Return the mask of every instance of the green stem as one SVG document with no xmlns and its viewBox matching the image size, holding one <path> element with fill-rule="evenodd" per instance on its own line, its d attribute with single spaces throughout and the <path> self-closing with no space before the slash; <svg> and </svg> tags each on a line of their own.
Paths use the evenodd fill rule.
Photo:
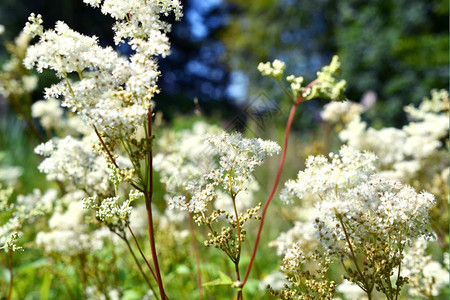
<svg viewBox="0 0 450 300">
<path fill-rule="evenodd" d="M 10 274 L 10 278 L 8 292 L 7 300 L 10 300 L 12 295 L 13 283 L 13 252 L 10 248 L 9 253 L 9 262 L 8 266 Z"/>
<path fill-rule="evenodd" d="M 358 273 L 361 277 L 365 286 L 366 292 L 368 295 L 370 300 L 371 298 L 371 294 L 373 287 L 374 286 L 370 287 L 369 286 L 364 276 L 361 271 L 354 252 L 353 247 L 350 240 L 345 226 L 340 215 L 336 215 L 343 229 L 347 243 L 349 247 L 351 253 L 351 257 L 358 272 Z"/>
<path fill-rule="evenodd" d="M 194 254 L 196 264 L 197 272 L 197 282 L 199 293 L 199 300 L 203 300 L 202 285 L 202 279 L 201 268 L 198 253 L 197 242 L 195 233 L 194 224 L 190 213 L 188 213 L 189 222 L 191 235 L 192 239 Z"/>
</svg>

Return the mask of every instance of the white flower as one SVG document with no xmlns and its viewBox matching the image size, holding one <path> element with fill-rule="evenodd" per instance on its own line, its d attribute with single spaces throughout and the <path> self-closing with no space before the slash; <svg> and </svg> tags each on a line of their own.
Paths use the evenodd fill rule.
<svg viewBox="0 0 450 300">
<path fill-rule="evenodd" d="M 337 286 L 336 291 L 340 293 L 344 296 L 343 299 L 348 300 L 363 300 L 367 299 L 366 293 L 357 285 L 349 281 L 344 279 L 342 283 Z"/>
<path fill-rule="evenodd" d="M 70 203 L 66 211 L 61 213 L 57 212 L 50 218 L 49 223 L 51 231 L 47 232 L 41 231 L 36 235 L 36 244 L 41 247 L 47 252 L 55 252 L 70 256 L 97 250 L 101 249 L 103 245 L 102 240 L 93 238 L 88 233 L 88 228 L 84 222 L 84 215 L 85 211 L 83 210 L 82 203 L 78 201 Z"/>
<path fill-rule="evenodd" d="M 31 107 L 31 113 L 32 117 L 36 118 L 40 118 L 40 122 L 44 129 L 49 130 L 59 128 L 59 125 L 62 121 L 63 111 L 60 105 L 60 101 L 53 98 L 48 99 L 36 101 Z"/>
<path fill-rule="evenodd" d="M 81 141 L 75 139 L 69 136 L 61 140 L 54 139 L 35 148 L 35 152 L 46 157 L 39 166 L 40 171 L 47 174 L 48 180 L 56 180 L 63 181 L 69 184 L 66 188 L 73 189 L 77 187 L 84 190 L 91 195 L 98 194 L 103 195 L 108 194 L 110 189 L 109 176 L 109 171 L 106 163 L 102 157 L 94 153 L 90 145 Z"/>
<path fill-rule="evenodd" d="M 307 158 L 305 170 L 299 172 L 296 180 L 289 180 L 285 183 L 285 187 L 281 195 L 281 199 L 285 202 L 292 202 L 295 198 L 302 199 L 306 193 L 317 195 L 325 194 L 341 188 L 351 188 L 368 179 L 375 171 L 374 161 L 376 160 L 376 156 L 367 152 L 360 152 L 344 145 L 339 151 L 339 155 L 332 153 L 329 154 L 329 159 L 323 156 L 311 156 Z"/>
<path fill-rule="evenodd" d="M 213 170 L 206 176 L 217 184 L 221 185 L 229 195 L 236 195 L 241 191 L 245 190 L 248 184 L 251 175 L 257 166 L 261 165 L 267 157 L 279 153 L 281 149 L 275 142 L 269 141 L 265 141 L 261 139 L 244 139 L 240 133 L 235 133 L 229 134 L 224 132 L 215 136 L 207 134 L 205 137 L 206 142 L 212 146 L 220 154 L 220 169 Z"/>
<path fill-rule="evenodd" d="M 341 121 L 345 123 L 349 122 L 362 113 L 364 109 L 362 105 L 360 104 L 348 101 L 341 102 L 333 101 L 325 105 L 323 110 L 321 114 L 322 119 L 332 124 L 337 123 Z"/>
<path fill-rule="evenodd" d="M 268 285 L 272 288 L 276 290 L 280 290 L 285 287 L 283 286 L 290 283 L 289 282 L 285 277 L 285 274 L 282 273 L 278 271 L 273 272 L 267 275 L 262 278 L 259 284 L 259 289 L 263 291 L 265 291 L 266 290 Z"/>
<path fill-rule="evenodd" d="M 259 63 L 258 67 L 257 67 L 260 72 L 265 76 L 271 76 L 275 78 L 280 78 L 283 74 L 283 72 L 285 68 L 285 63 L 277 59 L 275 59 L 272 63 L 268 62 L 264 63 Z"/>
<path fill-rule="evenodd" d="M 402 271 L 403 276 L 407 276 L 409 280 L 409 285 L 408 294 L 413 297 L 421 295 L 425 297 L 438 296 L 441 292 L 441 290 L 449 286 L 449 272 L 444 262 L 444 268 L 439 262 L 432 260 L 432 256 L 426 254 L 427 242 L 423 239 L 419 239 L 413 244 L 411 248 L 405 256 L 403 260 Z"/>
<path fill-rule="evenodd" d="M 170 193 L 178 193 L 184 191 L 184 185 L 191 180 L 201 180 L 201 175 L 212 169 L 217 167 L 215 159 L 217 152 L 211 147 L 204 144 L 202 136 L 207 133 L 215 133 L 219 131 L 219 128 L 203 122 L 195 122 L 192 129 L 188 129 L 177 132 L 174 131 L 166 132 L 157 142 L 159 150 L 154 159 L 154 169 L 160 173 L 161 181 L 165 186 L 165 190 Z"/>
</svg>

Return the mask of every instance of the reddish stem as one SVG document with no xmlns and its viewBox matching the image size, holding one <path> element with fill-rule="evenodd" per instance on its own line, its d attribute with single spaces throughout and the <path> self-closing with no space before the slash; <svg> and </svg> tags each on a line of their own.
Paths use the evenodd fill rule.
<svg viewBox="0 0 450 300">
<path fill-rule="evenodd" d="M 285 160 L 290 132 L 295 114 L 297 107 L 304 99 L 302 95 L 300 95 L 293 104 L 290 112 L 286 127 L 282 152 L 282 154 L 274 184 L 270 193 L 263 208 L 260 225 L 259 226 L 251 258 L 243 280 L 240 286 L 243 288 L 245 284 L 248 279 L 251 269 L 255 259 L 257 250 L 259 243 L 265 218 L 267 210 L 272 200 L 278 185 Z M 305 87 L 305 91 L 310 88 L 315 84 L 319 82 L 313 81 Z"/>
<path fill-rule="evenodd" d="M 153 172 L 152 151 L 152 147 L 149 143 L 148 167 L 149 177 L 149 187 L 146 191 L 146 204 L 148 225 L 149 239 L 151 250 L 152 258 L 154 266 L 158 287 L 160 294 L 162 300 L 168 299 L 165 293 L 161 277 L 159 265 L 156 250 L 154 235 L 152 209 L 151 205 L 153 197 Z M 151 109 L 149 109 L 147 114 L 148 118 L 148 130 L 149 140 L 152 136 L 152 116 Z"/>
<path fill-rule="evenodd" d="M 248 279 L 256 254 L 266 214 L 269 205 L 274 195 L 278 185 L 283 167 L 286 155 L 289 136 L 290 131 L 291 127 L 293 121 L 297 106 L 297 104 L 294 104 L 291 109 L 285 132 L 282 154 L 277 173 L 274 184 L 270 193 L 263 208 L 260 225 L 259 226 L 251 258 L 245 275 L 243 281 L 241 285 L 243 287 Z"/>
</svg>

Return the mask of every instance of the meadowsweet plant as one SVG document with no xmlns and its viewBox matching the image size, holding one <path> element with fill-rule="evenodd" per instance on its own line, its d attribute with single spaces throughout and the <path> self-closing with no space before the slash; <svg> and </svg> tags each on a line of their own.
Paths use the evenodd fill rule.
<svg viewBox="0 0 450 300">
<path fill-rule="evenodd" d="M 417 189 L 425 189 L 436 195 L 437 205 L 433 207 L 431 212 L 433 229 L 437 235 L 439 243 L 448 250 L 448 163 L 448 136 L 449 124 L 448 120 L 449 102 L 448 92 L 444 90 L 433 90 L 430 97 L 426 97 L 417 108 L 412 105 L 408 105 L 404 108 L 410 122 L 401 128 L 388 127 L 377 129 L 368 126 L 367 122 L 363 121 L 361 115 L 363 109 L 360 104 L 347 102 L 327 104 L 322 112 L 322 116 L 327 122 L 335 124 L 339 119 L 343 121 L 336 127 L 340 140 L 356 149 L 371 151 L 379 157 L 378 166 L 380 175 L 384 177 L 402 181 L 411 185 Z"/>
<path fill-rule="evenodd" d="M 279 153 L 280 148 L 275 142 L 258 139 L 245 139 L 238 133 L 230 134 L 223 132 L 217 135 L 205 135 L 205 141 L 220 155 L 219 168 L 214 168 L 203 174 L 201 180 L 190 181 L 186 187 L 187 195 L 176 196 L 169 202 L 171 207 L 189 211 L 193 216 L 194 221 L 199 225 L 205 226 L 209 229 L 208 238 L 205 242 L 205 246 L 213 246 L 222 250 L 234 264 L 236 277 L 236 281 L 233 286 L 239 288 L 241 283 L 241 278 L 239 266 L 242 250 L 242 246 L 246 236 L 245 224 L 252 219 L 257 220 L 261 218 L 257 213 L 261 206 L 261 202 L 256 206 L 243 211 L 238 209 L 240 201 L 245 201 L 245 197 L 241 200 L 240 195 L 246 192 L 250 184 L 254 180 L 252 174 L 257 166 L 261 165 L 267 157 Z M 231 202 L 225 207 L 216 208 L 211 204 L 218 202 L 222 197 Z M 221 222 L 224 218 L 228 224 L 217 229 L 216 224 Z M 238 291 L 238 299 L 242 299 L 242 292 Z M 223 209 L 227 207 L 232 209 Z"/>
<path fill-rule="evenodd" d="M 47 190 L 35 189 L 27 195 L 16 195 L 16 188 L 0 188 L 0 247 L 7 255 L 5 268 L 0 269 L 9 284 L 6 299 L 12 299 L 14 285 L 20 299 L 22 268 L 14 272 L 13 254 L 31 246 L 42 256 L 32 263 L 42 283 L 39 293 L 42 299 L 63 295 L 71 299 L 131 299 L 208 298 L 203 291 L 214 289 L 213 298 L 221 298 L 227 289 L 238 299 L 263 293 L 284 299 L 399 299 L 404 296 L 434 299 L 448 286 L 448 255 L 430 249 L 438 242 L 442 249 L 448 249 L 448 224 L 438 218 L 438 212 L 448 212 L 448 92 L 435 91 L 417 107 L 405 107 L 409 122 L 404 128 L 371 128 L 361 117 L 368 107 L 343 100 L 346 81 L 338 79 L 340 64 L 337 55 L 318 72 L 315 79 L 307 84 L 302 76 L 286 74 L 287 66 L 279 60 L 259 64 L 258 71 L 276 81 L 291 104 L 282 147 L 275 142 L 224 131 L 203 121 L 196 121 L 191 129 L 164 129 L 156 110 L 159 72 L 157 60 L 170 54 L 169 34 L 172 25 L 163 20 L 170 16 L 178 20 L 183 16 L 180 0 L 82 0 L 88 5 L 113 18 L 114 46 L 102 47 L 96 36 L 86 36 L 59 20 L 52 29 L 44 29 L 42 15 L 32 13 L 19 37 L 7 47 L 12 56 L 0 70 L 0 94 L 6 97 L 16 113 L 24 118 L 39 143 L 34 150 L 41 160 L 38 167 L 49 181 Z M 332 123 L 344 145 L 337 154 L 310 156 L 295 180 L 288 180 L 279 195 L 277 189 L 283 170 L 296 111 L 302 103 L 318 98 L 331 100 L 322 113 L 323 120 Z M 276 267 L 276 255 L 263 257 L 266 263 L 258 270 L 259 278 L 247 284 L 262 237 L 277 232 L 279 224 L 293 226 L 269 243 L 280 257 L 280 266 Z M 32 70 L 53 70 L 59 82 L 45 89 L 44 100 L 30 101 L 37 82 Z M 266 183 L 256 181 L 268 168 L 267 159 L 281 153 L 281 158 L 271 188 L 264 203 L 257 198 Z M 272 229 L 262 230 L 273 197 L 279 197 L 287 207 L 275 212 Z M 126 57 L 114 48 L 127 43 L 133 52 Z M 11 184 L 21 173 L 9 175 Z M 213 278 L 204 284 L 201 276 Z M 249 240 L 254 247 L 245 249 Z M 196 248 L 200 241 L 206 247 Z"/>
<path fill-rule="evenodd" d="M 123 57 L 111 47 L 101 47 L 96 37 L 85 36 L 73 30 L 62 21 L 56 22 L 55 29 L 44 30 L 41 15 L 31 14 L 23 31 L 31 37 L 39 37 L 39 41 L 28 48 L 24 63 L 27 68 L 36 68 L 40 73 L 45 69 L 54 70 L 61 82 L 46 89 L 45 96 L 59 98 L 64 106 L 80 115 L 83 120 L 92 127 L 99 140 L 96 148 L 117 171 L 120 176 L 138 191 L 144 194 L 146 200 L 152 261 L 154 269 L 153 274 L 158 285 L 160 297 L 166 299 L 155 246 L 152 213 L 153 178 L 152 171 L 152 99 L 159 90 L 156 83 L 159 75 L 155 56 L 159 55 L 163 57 L 171 53 L 167 34 L 171 29 L 170 24 L 161 20 L 160 16 L 173 13 L 178 20 L 182 15 L 180 2 L 176 1 L 137 1 L 84 1 L 89 5 L 100 8 L 102 13 L 110 15 L 116 22 L 113 27 L 115 44 L 128 43 L 135 52 L 129 58 Z M 129 199 L 120 201 L 117 195 L 104 198 L 95 198 L 105 195 L 89 194 L 85 202 L 86 206 L 97 209 L 97 216 L 103 221 L 115 218 L 122 220 L 130 213 Z M 116 155 L 122 151 L 127 154 L 129 163 L 120 164 Z"/>
<path fill-rule="evenodd" d="M 270 290 L 273 294 L 288 299 L 295 297 L 306 299 L 318 297 L 322 299 L 332 299 L 336 290 L 336 280 L 330 280 L 327 274 L 330 264 L 341 264 L 343 271 L 343 278 L 359 286 L 367 295 L 368 299 L 374 299 L 372 294 L 375 290 L 384 294 L 387 299 L 398 299 L 402 287 L 409 281 L 402 273 L 402 264 L 407 248 L 412 246 L 413 242 L 421 238 L 432 239 L 434 235 L 430 228 L 429 210 L 435 203 L 434 196 L 426 192 L 417 193 L 413 188 L 394 180 L 383 179 L 375 173 L 375 156 L 369 153 L 361 152 L 344 145 L 338 154 L 331 153 L 328 159 L 323 156 L 309 157 L 305 170 L 299 172 L 297 180 L 288 180 L 281 196 L 286 201 L 298 201 L 308 196 L 316 198 L 313 233 L 316 240 L 314 248 L 302 247 L 301 243 L 295 243 L 286 250 L 281 268 L 289 277 L 291 285 L 280 291 Z"/>
<path fill-rule="evenodd" d="M 437 261 L 432 258 L 432 255 L 426 253 L 426 249 L 429 244 L 425 239 L 420 239 L 415 241 L 411 248 L 405 256 L 403 262 L 404 273 L 408 278 L 408 295 L 411 297 L 423 297 L 427 299 L 432 299 L 440 294 L 442 290 L 448 288 L 449 284 L 448 253 L 444 253 L 444 256 L 442 262 Z"/>
<path fill-rule="evenodd" d="M 9 285 L 7 295 L 8 299 L 11 299 L 13 284 L 13 256 L 15 252 L 24 252 L 24 247 L 20 244 L 25 242 L 22 240 L 19 244 L 19 239 L 23 234 L 23 228 L 33 222 L 37 217 L 49 212 L 52 208 L 52 204 L 56 197 L 56 190 L 48 190 L 43 196 L 40 190 L 35 189 L 33 193 L 26 195 L 18 195 L 13 198 L 13 187 L 4 188 L 0 183 L 0 221 L 2 222 L 0 228 L 0 249 L 9 254 L 8 255 Z"/>
</svg>

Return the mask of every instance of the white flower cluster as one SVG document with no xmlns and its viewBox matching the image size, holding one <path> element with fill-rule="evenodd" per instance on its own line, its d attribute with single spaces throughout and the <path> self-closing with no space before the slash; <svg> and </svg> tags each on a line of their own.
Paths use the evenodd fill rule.
<svg viewBox="0 0 450 300">
<path fill-rule="evenodd" d="M 104 48 L 98 45 L 97 37 L 85 36 L 69 28 L 64 22 L 58 21 L 54 30 L 43 31 L 41 15 L 31 15 L 23 31 L 33 37 L 40 36 L 39 42 L 28 48 L 24 63 L 27 68 L 36 67 L 40 73 L 44 69 L 53 69 L 62 80 L 59 84 L 54 85 L 46 90 L 46 97 L 64 98 L 63 105 L 80 114 L 85 121 L 94 126 L 109 139 L 128 138 L 144 123 L 151 105 L 150 100 L 158 90 L 156 83 L 159 74 L 156 61 L 151 57 L 157 55 L 166 56 L 171 52 L 167 34 L 170 30 L 170 25 L 159 18 L 161 14 L 167 15 L 172 11 L 178 20 L 182 15 L 182 7 L 177 0 L 153 1 L 138 0 L 128 1 L 104 0 L 106 1 L 87 0 L 83 1 L 95 7 L 101 7 L 102 13 L 111 15 L 116 21 L 114 27 L 116 44 L 127 41 L 135 52 L 129 60 L 118 55 L 111 47 Z M 78 74 L 79 81 L 69 80 L 70 73 Z"/>
<path fill-rule="evenodd" d="M 321 113 L 321 118 L 326 121 L 332 124 L 335 124 L 340 122 L 347 123 L 351 121 L 355 118 L 360 116 L 364 112 L 364 108 L 361 104 L 348 101 L 342 102 L 331 102 L 325 105 L 323 110 Z"/>
<path fill-rule="evenodd" d="M 289 284 L 289 283 L 286 279 L 284 274 L 278 271 L 269 274 L 262 278 L 259 284 L 259 289 L 262 291 L 267 290 L 267 286 L 269 285 L 273 288 L 277 290 L 281 289 L 283 288 L 285 284 Z"/>
<path fill-rule="evenodd" d="M 272 63 L 268 62 L 264 63 L 259 63 L 258 67 L 256 68 L 265 76 L 270 76 L 276 78 L 280 78 L 283 74 L 283 72 L 285 68 L 285 63 L 277 59 L 275 59 Z"/>
<path fill-rule="evenodd" d="M 30 75 L 24 67 L 23 64 L 23 59 L 31 38 L 26 34 L 22 32 L 15 38 L 13 45 L 12 43 L 8 45 L 7 50 L 11 55 L 9 59 L 3 63 L 0 72 L 0 94 L 12 102 L 19 101 L 21 97 L 27 97 L 32 91 L 36 89 L 38 81 L 38 77 L 35 75 Z"/>
<path fill-rule="evenodd" d="M 393 128 L 383 128 L 378 130 L 367 126 L 361 119 L 356 110 L 349 106 L 347 111 L 339 114 L 352 115 L 345 127 L 339 134 L 340 139 L 355 149 L 373 151 L 380 159 L 381 168 L 385 170 L 382 176 L 405 181 L 410 181 L 416 178 L 421 170 L 426 170 L 430 177 L 441 172 L 448 167 L 448 157 L 446 147 L 442 140 L 448 138 L 449 123 L 448 118 L 448 92 L 442 91 L 432 91 L 432 98 L 424 100 L 417 109 L 410 105 L 404 108 L 412 121 L 401 129 Z M 331 106 L 325 108 L 324 115 L 331 115 L 331 110 L 337 108 Z"/>
<path fill-rule="evenodd" d="M 68 136 L 63 139 L 53 139 L 36 147 L 35 152 L 38 154 L 46 157 L 39 166 L 39 170 L 47 175 L 47 180 L 57 180 L 66 183 L 66 188 L 71 190 L 80 189 L 84 190 L 90 195 L 108 195 L 111 187 L 109 180 L 109 171 L 106 163 L 102 157 L 94 153 L 89 144 L 75 139 L 70 136 Z"/>
<path fill-rule="evenodd" d="M 31 107 L 31 116 L 34 118 L 38 118 L 41 125 L 49 134 L 54 132 L 59 136 L 65 136 L 69 135 L 76 136 L 88 136 L 93 134 L 93 130 L 82 120 L 80 116 L 68 111 L 65 112 L 61 105 L 60 101 L 54 98 L 49 98 L 45 100 L 39 100 L 33 103 Z"/>
<path fill-rule="evenodd" d="M 206 134 L 205 138 L 206 142 L 212 146 L 220 154 L 220 169 L 212 170 L 206 177 L 222 187 L 231 195 L 236 195 L 241 191 L 246 190 L 251 179 L 251 175 L 254 171 L 256 167 L 262 165 L 264 161 L 267 157 L 278 153 L 282 150 L 279 145 L 272 141 L 266 141 L 259 138 L 247 139 L 242 137 L 241 133 L 235 133 L 229 134 L 223 131 L 221 134 L 215 135 Z"/>
<path fill-rule="evenodd" d="M 44 213 L 49 213 L 52 211 L 54 204 L 57 199 L 58 195 L 57 191 L 53 189 L 48 189 L 42 196 L 42 192 L 38 189 L 34 189 L 32 194 L 24 195 L 17 195 L 17 202 L 18 206 L 16 209 L 25 215 L 33 215 L 32 211 L 39 211 L 39 214 Z"/>
<path fill-rule="evenodd" d="M 277 255 L 284 256 L 287 252 L 295 243 L 300 244 L 304 249 L 311 248 L 316 245 L 315 232 L 315 228 L 312 219 L 308 221 L 295 221 L 293 227 L 286 232 L 281 232 L 277 239 L 269 243 L 269 246 L 277 248 Z"/>
<path fill-rule="evenodd" d="M 201 213 L 205 211 L 208 204 L 214 200 L 219 196 L 217 186 L 221 187 L 231 198 L 235 199 L 240 192 L 247 190 L 250 183 L 254 180 L 252 174 L 256 167 L 262 164 L 267 157 L 280 152 L 280 148 L 275 142 L 258 139 L 244 139 L 240 133 L 234 133 L 230 134 L 223 132 L 217 135 L 206 134 L 205 141 L 215 149 L 220 156 L 219 167 L 211 170 L 203 175 L 205 184 L 197 181 L 190 181 L 186 188 L 191 196 L 190 202 L 186 202 L 186 196 L 178 196 L 173 198 L 170 202 L 170 207 L 176 207 L 189 210 L 190 212 Z"/>
<path fill-rule="evenodd" d="M 19 217 L 13 216 L 5 223 L 0 226 L 0 250 L 8 251 L 10 250 L 14 251 L 18 251 L 22 250 L 22 247 L 16 245 L 19 236 L 18 232 L 20 227 L 20 222 Z M 12 206 L 9 202 L 13 191 L 12 187 L 4 189 L 0 184 L 0 213 L 5 214 L 11 214 L 14 209 L 13 204 Z"/>
<path fill-rule="evenodd" d="M 63 116 L 64 112 L 58 100 L 53 98 L 46 100 L 41 100 L 37 101 L 32 105 L 31 109 L 31 113 L 32 117 L 40 119 L 41 124 L 44 129 L 49 130 L 56 128 L 59 128 L 59 124 Z"/>
<path fill-rule="evenodd" d="M 131 190 L 129 194 L 127 199 L 121 203 L 119 196 L 111 197 L 100 199 L 96 196 L 89 197 L 82 199 L 83 207 L 87 209 L 94 209 L 96 212 L 96 216 L 100 221 L 104 222 L 108 225 L 116 226 L 120 226 L 124 225 L 122 221 L 128 222 L 129 217 L 132 212 L 132 208 L 131 203 L 143 197 L 145 195 L 143 193 L 135 190 Z"/>
<path fill-rule="evenodd" d="M 10 185 L 14 185 L 17 181 L 19 177 L 23 174 L 23 168 L 21 167 L 16 166 L 12 166 L 7 163 L 5 159 L 7 156 L 5 152 L 0 152 L 0 184 L 4 183 L 6 186 Z"/>
<path fill-rule="evenodd" d="M 84 220 L 85 211 L 80 201 L 75 201 L 70 203 L 66 211 L 64 212 L 55 212 L 49 220 L 50 232 L 40 231 L 36 237 L 36 244 L 44 249 L 45 252 L 52 253 L 58 253 L 71 256 L 74 256 L 81 253 L 87 253 L 99 250 L 103 247 L 103 243 L 101 239 L 93 238 L 89 233 L 88 227 Z"/>
<path fill-rule="evenodd" d="M 17 241 L 21 234 L 21 228 L 25 222 L 33 222 L 36 216 L 45 214 L 51 212 L 54 204 L 57 198 L 57 191 L 52 189 L 47 190 L 43 196 L 39 189 L 34 190 L 32 194 L 24 195 L 18 195 L 16 199 L 15 203 L 10 203 L 10 198 L 12 193 L 12 189 L 2 189 L 0 184 L 0 213 L 8 215 L 9 213 L 10 217 L 0 228 L 0 249 L 16 251 L 18 250 L 22 250 L 22 247 L 17 246 Z"/>
<path fill-rule="evenodd" d="M 365 293 L 358 285 L 347 280 L 343 280 L 343 282 L 337 286 L 336 291 L 343 295 L 343 299 L 348 300 L 367 300 L 367 296 Z M 333 299 L 335 300 L 339 300 L 342 298 L 336 298 Z"/>
<path fill-rule="evenodd" d="M 375 172 L 376 168 L 374 164 L 376 157 L 374 154 L 367 152 L 360 152 L 344 145 L 340 150 L 339 154 L 329 153 L 329 159 L 323 156 L 309 156 L 306 162 L 306 166 L 305 170 L 299 172 L 296 180 L 288 180 L 285 184 L 285 189 L 282 190 L 280 198 L 286 203 L 292 202 L 296 199 L 302 199 L 306 193 L 315 195 L 320 194 L 322 195 L 339 189 L 355 187 L 362 182 L 366 181 Z"/>
<path fill-rule="evenodd" d="M 287 182 L 282 193 L 284 200 L 301 200 L 308 195 L 316 197 L 315 211 L 311 214 L 316 217 L 314 221 L 314 235 L 312 239 L 310 230 L 298 228 L 279 238 L 279 252 L 285 252 L 282 269 L 289 274 L 300 273 L 304 265 L 323 256 L 343 262 L 350 260 L 355 263 L 355 257 L 365 257 L 375 265 L 384 264 L 380 274 L 389 280 L 392 271 L 401 261 L 403 249 L 412 245 L 414 241 L 420 238 L 434 238 L 434 234 L 430 229 L 429 211 L 435 203 L 434 196 L 426 192 L 417 193 L 413 188 L 392 180 L 385 180 L 375 174 L 375 158 L 374 154 L 359 152 L 347 146 L 343 146 L 338 155 L 330 154 L 330 159 L 320 156 L 308 158 L 306 169 L 300 172 L 296 181 L 291 180 Z M 362 282 L 359 278 L 347 273 L 354 282 Z M 294 242 L 286 251 L 284 245 Z M 304 237 L 308 242 L 301 242 Z M 373 272 L 368 270 L 367 276 Z M 372 249 L 378 249 L 376 253 Z"/>
<path fill-rule="evenodd" d="M 209 125 L 204 122 L 198 121 L 193 126 L 192 130 L 187 129 L 179 132 L 173 131 L 166 132 L 157 141 L 157 145 L 160 151 L 155 156 L 153 162 L 155 170 L 159 172 L 161 181 L 165 186 L 165 190 L 170 193 L 178 193 L 183 192 L 183 188 L 185 183 L 195 179 L 200 179 L 202 175 L 217 166 L 215 159 L 218 153 L 210 146 L 205 144 L 202 136 L 208 133 L 212 134 L 220 132 L 218 127 Z"/>
<path fill-rule="evenodd" d="M 438 262 L 432 259 L 432 255 L 427 255 L 425 250 L 426 250 L 428 244 L 426 240 L 418 239 L 413 245 L 404 258 L 402 268 L 403 274 L 409 278 L 409 285 L 408 294 L 412 297 L 423 296 L 421 297 L 430 298 L 440 295 L 442 289 L 448 288 L 449 283 L 449 277 L 448 262 L 444 262 L 444 267 Z"/>
</svg>

